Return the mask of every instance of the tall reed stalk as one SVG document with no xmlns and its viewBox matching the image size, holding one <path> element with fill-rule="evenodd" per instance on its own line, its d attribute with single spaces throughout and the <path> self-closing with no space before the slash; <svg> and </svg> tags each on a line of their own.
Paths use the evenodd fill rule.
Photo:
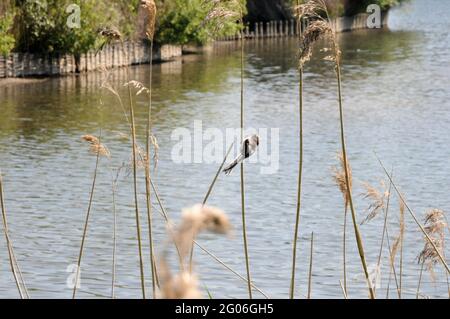
<svg viewBox="0 0 450 319">
<path fill-rule="evenodd" d="M 9 234 L 9 229 L 7 219 L 6 207 L 5 203 L 3 185 L 2 174 L 0 170 L 0 203 L 2 215 L 3 228 L 7 246 L 9 260 L 11 271 L 21 299 L 28 299 L 29 296 L 22 273 L 20 269 L 15 256 L 13 246 Z"/>
<path fill-rule="evenodd" d="M 112 260 L 112 267 L 111 290 L 111 299 L 115 299 L 115 294 L 116 272 L 116 262 L 117 240 L 117 208 L 116 201 L 117 183 L 117 179 L 120 171 L 120 169 L 115 179 L 114 177 L 112 167 L 111 170 L 111 174 L 112 196 L 112 202 L 113 208 L 112 206 L 113 214 L 113 236 L 112 234 L 113 239 Z"/>
<path fill-rule="evenodd" d="M 399 216 L 400 224 L 400 250 L 399 271 L 399 299 L 402 299 L 403 278 L 403 260 L 404 240 L 405 229 L 404 214 L 404 206 L 401 201 L 400 206 L 400 212 Z"/>
<path fill-rule="evenodd" d="M 335 68 L 338 85 L 337 84 L 338 90 L 339 116 L 340 120 L 340 135 L 342 152 L 344 164 L 345 176 L 345 180 L 347 185 L 349 185 L 349 176 L 348 165 L 347 152 L 345 140 L 344 115 L 342 99 L 341 78 L 340 59 L 339 55 L 340 55 L 335 36 L 333 33 L 333 39 L 335 46 Z M 347 192 L 349 201 L 349 205 L 352 216 L 353 225 L 359 254 L 361 262 L 364 272 L 368 286 L 369 291 L 369 295 L 371 299 L 375 298 L 374 292 L 369 275 L 364 250 L 362 239 L 356 217 L 356 214 L 353 201 L 351 188 L 347 186 Z"/>
<path fill-rule="evenodd" d="M 344 163 L 342 154 L 339 154 L 338 156 L 340 164 L 339 168 L 335 167 L 334 170 L 333 178 L 335 182 L 343 196 L 344 202 L 344 211 L 343 234 L 342 238 L 343 260 L 343 280 L 342 287 L 344 291 L 346 296 L 348 296 L 347 285 L 347 256 L 346 258 L 347 252 L 347 223 L 348 209 L 349 203 L 348 198 L 347 187 L 352 187 L 352 180 L 351 167 L 348 168 L 350 175 L 350 179 L 349 186 L 346 182 L 345 178 Z"/>
<path fill-rule="evenodd" d="M 310 252 L 310 262 L 309 267 L 308 286 L 308 290 L 307 299 L 311 299 L 312 287 L 312 279 L 313 261 L 313 257 L 314 239 L 314 234 L 313 231 L 311 235 Z"/>
<path fill-rule="evenodd" d="M 142 246 L 140 218 L 139 210 L 138 193 L 137 170 L 137 146 L 136 133 L 135 118 L 133 101 L 132 90 L 130 85 L 128 85 L 129 106 L 129 110 L 131 126 L 132 144 L 133 180 L 134 196 L 135 216 L 137 237 L 139 260 L 140 275 L 141 285 L 141 290 L 143 299 L 146 299 L 145 281 L 144 268 Z M 128 84 L 130 82 L 129 67 L 126 67 L 127 80 Z"/>
<path fill-rule="evenodd" d="M 296 215 L 293 242 L 292 263 L 291 277 L 290 288 L 290 299 L 294 299 L 295 289 L 296 259 L 297 259 L 297 247 L 300 218 L 301 200 L 302 180 L 303 158 L 303 64 L 300 63 L 298 70 L 299 74 L 298 90 L 299 98 L 298 113 L 299 111 L 299 154 L 298 169 L 297 192 Z M 301 16 L 302 15 L 298 14 L 297 25 L 297 32 L 300 37 L 301 29 Z M 297 0 L 297 6 L 299 6 L 299 0 Z"/>
<path fill-rule="evenodd" d="M 76 294 L 79 283 L 80 271 L 81 263 L 84 250 L 84 247 L 87 235 L 88 228 L 91 212 L 96 184 L 97 177 L 100 159 L 101 154 L 99 150 L 96 153 L 96 158 L 93 178 L 91 187 L 90 192 L 88 206 L 85 219 L 80 248 L 78 256 L 75 277 L 74 285 L 72 295 L 72 299 L 76 299 Z M 98 145 L 101 145 L 101 130 L 98 140 Z"/>
<path fill-rule="evenodd" d="M 252 299 L 252 292 L 251 279 L 249 258 L 248 245 L 246 226 L 245 199 L 245 191 L 244 168 L 244 164 L 243 160 L 240 164 L 241 201 L 242 225 L 242 231 L 244 246 L 245 259 L 247 276 L 248 290 L 249 298 Z M 240 83 L 241 87 L 240 92 L 240 106 L 241 104 L 240 113 L 241 142 L 244 140 L 244 55 L 245 53 L 244 48 L 245 36 L 243 31 L 241 31 L 240 42 L 241 47 L 240 60 L 240 66 L 241 72 Z M 241 11 L 241 17 L 240 24 L 243 25 L 243 21 L 242 18 L 243 14 Z"/>
<path fill-rule="evenodd" d="M 382 256 L 384 245 L 384 241 L 386 236 L 387 230 L 388 212 L 389 214 L 390 201 L 391 195 L 392 183 L 390 183 L 389 186 L 387 199 L 386 206 L 384 210 L 384 220 L 382 232 L 382 236 L 377 262 L 377 269 L 380 269 Z M 374 287 L 374 290 L 376 294 L 376 287 Z M 391 171 L 391 175 L 393 174 Z"/>
<path fill-rule="evenodd" d="M 142 3 L 142 8 L 146 11 L 147 15 L 146 36 L 150 43 L 149 79 L 149 99 L 147 123 L 146 136 L 146 151 L 145 168 L 146 190 L 147 217 L 149 232 L 150 262 L 151 268 L 153 298 L 156 298 L 156 286 L 158 275 L 157 275 L 153 236 L 152 210 L 151 189 L 151 177 L 150 158 L 152 139 L 153 138 L 152 131 L 152 89 L 153 67 L 153 54 L 154 36 L 156 17 L 157 12 L 155 4 L 153 0 L 148 0 L 143 2 Z"/>
</svg>

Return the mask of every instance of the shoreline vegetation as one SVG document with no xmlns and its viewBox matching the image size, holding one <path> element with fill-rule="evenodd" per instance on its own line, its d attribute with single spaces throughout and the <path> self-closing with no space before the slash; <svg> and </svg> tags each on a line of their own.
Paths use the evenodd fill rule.
<svg viewBox="0 0 450 319">
<path fill-rule="evenodd" d="M 12 52 L 23 52 L 46 54 L 51 53 L 66 54 L 64 53 L 80 54 L 99 47 L 104 40 L 99 37 L 97 31 L 102 28 L 110 28 L 114 25 L 122 35 L 124 40 L 145 39 L 145 26 L 148 19 L 147 11 L 140 6 L 141 0 L 117 0 L 113 1 L 99 0 L 7 0 L 0 2 L 0 53 L 5 54 Z M 235 34 L 240 28 L 234 21 L 228 21 L 220 28 L 220 32 L 216 32 L 203 24 L 208 14 L 207 6 L 203 5 L 204 0 L 175 0 L 171 1 L 155 0 L 155 4 L 158 9 L 159 19 L 155 26 L 155 34 L 154 39 L 156 44 L 204 44 L 212 40 L 213 36 Z M 239 0 L 244 5 L 243 22 L 246 25 L 257 22 L 266 22 L 274 20 L 289 20 L 294 18 L 295 13 L 290 7 L 296 4 L 296 0 Z M 406 0 L 327 0 L 330 17 L 352 16 L 366 11 L 367 6 L 372 4 L 379 5 L 383 11 Z"/>
<path fill-rule="evenodd" d="M 102 29 L 116 28 L 125 43 L 133 46 L 127 53 L 134 55 L 136 51 L 149 51 L 150 42 L 145 33 L 145 27 L 150 18 L 147 11 L 141 7 L 141 0 L 124 1 L 86 0 L 81 1 L 65 0 L 27 0 L 19 1 L 8 0 L 0 5 L 0 69 L 0 77 L 18 77 L 48 75 L 62 75 L 66 73 L 78 73 L 94 68 L 95 63 L 84 60 L 96 60 L 99 52 L 108 44 L 114 44 L 114 41 L 107 42 L 101 35 Z M 280 14 L 286 22 L 294 19 L 294 12 L 290 8 L 291 0 L 280 0 L 278 5 L 269 3 L 256 5 L 250 0 L 239 0 L 243 8 L 242 24 L 229 18 L 218 28 L 203 23 L 208 17 L 208 8 L 203 4 L 204 0 L 175 0 L 171 1 L 155 0 L 159 18 L 155 25 L 153 45 L 156 50 L 153 61 L 165 61 L 189 51 L 198 51 L 198 47 L 204 46 L 216 39 L 239 39 L 239 32 L 248 28 L 254 32 L 256 22 L 265 25 L 270 22 L 269 17 Z M 331 18 L 352 16 L 366 11 L 365 1 L 328 0 Z M 379 4 L 383 11 L 401 1 L 395 0 L 376 0 L 369 3 Z M 178 53 L 165 54 L 161 48 L 168 45 L 179 47 Z M 259 15 L 260 21 L 253 21 L 253 12 L 248 12 L 248 8 L 255 10 L 266 8 Z M 145 56 L 132 64 L 149 63 L 149 53 Z M 134 47 L 142 44 L 146 45 L 144 49 Z M 20 71 L 27 67 L 33 71 Z M 121 59 L 132 61 L 128 56 Z M 126 53 L 115 52 L 116 56 Z M 73 64 L 73 68 L 66 68 Z"/>
<path fill-rule="evenodd" d="M 164 194 L 159 193 L 154 172 L 158 164 L 158 138 L 153 133 L 154 121 L 152 117 L 152 62 L 148 70 L 150 77 L 147 85 L 130 78 L 129 64 L 125 64 L 127 93 L 123 96 L 105 80 L 100 89 L 103 94 L 110 94 L 116 99 L 117 107 L 123 111 L 123 119 L 129 131 L 123 134 L 125 142 L 122 147 L 129 147 L 128 159 L 117 159 L 122 165 L 114 167 L 114 156 L 104 142 L 102 119 L 99 119 L 98 136 L 87 134 L 80 138 L 88 144 L 92 159 L 93 171 L 90 189 L 87 190 L 85 218 L 80 226 L 83 230 L 78 253 L 71 298 L 76 297 L 83 255 L 89 236 L 91 217 L 95 214 L 96 184 L 98 176 L 106 169 L 111 178 L 111 206 L 112 218 L 116 221 L 116 203 L 120 178 L 133 178 L 132 201 L 128 213 L 135 218 L 136 243 L 139 262 L 136 268 L 136 274 L 140 279 L 140 294 L 142 298 L 160 298 L 171 299 L 213 297 L 207 287 L 201 288 L 196 270 L 194 246 L 198 247 L 222 267 L 240 279 L 247 289 L 249 299 L 257 292 L 259 297 L 269 298 L 269 294 L 259 288 L 251 278 L 252 262 L 247 235 L 247 229 L 254 225 L 246 224 L 246 217 L 254 213 L 246 208 L 244 164 L 240 168 L 240 184 L 243 252 L 242 261 L 247 272 L 243 276 L 195 240 L 199 233 L 206 232 L 222 235 L 228 234 L 233 226 L 224 210 L 207 204 L 216 184 L 225 182 L 220 174 L 230 152 L 230 148 L 212 180 L 201 204 L 194 200 L 191 206 L 183 210 L 180 222 L 176 224 L 171 220 L 163 200 Z M 299 104 L 292 100 L 292 106 L 299 118 L 299 159 L 298 184 L 292 186 L 292 194 L 285 195 L 296 199 L 296 209 L 292 211 L 293 238 L 292 243 L 292 269 L 286 296 L 292 299 L 301 295 L 298 291 L 296 262 L 298 253 L 309 259 L 307 299 L 314 297 L 314 246 L 317 240 L 312 232 L 308 251 L 298 251 L 297 243 L 301 220 L 302 179 L 308 172 L 303 172 L 303 163 L 309 160 L 303 153 L 303 144 L 309 142 L 303 138 L 304 87 L 308 86 L 308 78 L 303 76 L 303 70 L 314 54 L 323 64 L 333 70 L 335 77 L 330 82 L 336 95 L 335 111 L 339 122 L 339 134 L 336 138 L 340 145 L 337 155 L 336 167 L 332 175 L 338 190 L 342 193 L 343 205 L 336 208 L 343 211 L 343 227 L 342 252 L 342 265 L 334 265 L 342 269 L 343 277 L 338 284 L 342 287 L 343 299 L 352 298 L 353 292 L 347 281 L 347 246 L 352 245 L 357 248 L 361 272 L 364 276 L 368 299 L 383 298 L 384 293 L 377 289 L 380 278 L 379 266 L 383 257 L 388 260 L 390 267 L 389 284 L 393 280 L 394 284 L 387 287 L 386 297 L 394 287 L 400 300 L 406 290 L 402 283 L 403 271 L 403 243 L 405 231 L 405 219 L 409 217 L 421 234 L 424 246 L 417 253 L 420 270 L 415 296 L 420 297 L 424 271 L 428 271 L 433 279 L 435 267 L 440 267 L 445 271 L 447 288 L 450 287 L 448 276 L 450 271 L 445 254 L 445 241 L 449 229 L 446 212 L 436 208 L 425 212 L 425 219 L 420 221 L 394 178 L 394 171 L 389 172 L 380 158 L 375 154 L 383 173 L 380 187 L 367 184 L 364 196 L 368 204 L 362 219 L 353 201 L 353 175 L 351 167 L 351 149 L 347 148 L 345 124 L 345 105 L 341 88 L 344 80 L 341 75 L 341 52 L 327 2 L 323 0 L 310 0 L 305 3 L 298 2 L 293 9 L 298 20 L 306 19 L 310 21 L 302 34 L 298 33 L 298 90 Z M 207 14 L 201 25 L 218 36 L 231 23 L 239 22 L 237 28 L 242 31 L 244 11 L 243 0 L 205 0 Z M 12 279 L 16 284 L 20 298 L 31 298 L 26 283 L 26 274 L 22 274 L 14 250 L 14 236 L 10 236 L 7 219 L 7 199 L 8 185 L 4 184 L 0 168 L 0 202 L 3 230 L 6 240 Z M 368 269 L 367 253 L 360 225 L 369 222 L 379 216 L 384 219 L 383 227 L 379 230 L 382 235 L 375 271 Z M 240 101 L 232 115 L 241 128 L 245 128 L 245 115 L 252 109 L 245 109 L 245 37 L 241 36 L 239 41 L 240 51 L 240 83 L 236 87 L 236 94 L 240 96 Z M 142 94 L 148 99 L 148 112 L 145 119 L 147 123 L 144 148 L 139 143 L 135 125 L 137 119 L 135 112 L 137 97 Z M 153 0 L 140 1 L 140 6 L 150 13 L 145 24 L 146 36 L 152 47 L 159 14 Z M 111 298 L 115 296 L 117 290 L 115 274 L 117 229 L 115 223 L 110 235 L 114 246 L 112 253 Z M 103 28 L 101 34 L 104 45 L 114 40 L 123 45 L 125 37 L 115 28 Z M 167 240 L 163 242 L 154 241 L 152 233 L 156 227 L 167 230 Z M 142 238 L 147 230 L 149 239 L 149 260 L 144 260 Z M 396 213 L 398 227 L 394 233 L 388 220 Z M 145 180 L 145 205 L 143 206 L 139 185 Z M 163 216 L 163 224 L 155 223 L 153 217 L 155 212 Z M 141 221 L 141 207 L 146 207 L 146 218 Z M 172 254 L 176 254 L 175 262 L 168 258 Z"/>
</svg>

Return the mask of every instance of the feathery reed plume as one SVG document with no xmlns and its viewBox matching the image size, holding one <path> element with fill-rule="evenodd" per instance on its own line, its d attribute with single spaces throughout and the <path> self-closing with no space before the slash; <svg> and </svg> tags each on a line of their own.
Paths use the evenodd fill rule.
<svg viewBox="0 0 450 319">
<path fill-rule="evenodd" d="M 441 254 L 445 256 L 444 252 L 445 230 L 448 226 L 445 214 L 442 210 L 436 209 L 432 209 L 426 213 L 424 224 L 424 228 L 436 247 L 440 250 Z M 423 249 L 418 256 L 418 261 L 421 265 L 418 287 L 417 286 L 416 298 L 419 298 L 423 271 L 425 268 L 428 270 L 433 281 L 437 280 L 434 271 L 434 266 L 440 262 L 437 252 L 426 238 L 424 238 L 425 244 Z M 448 279 L 448 273 L 446 273 L 447 285 L 449 284 Z M 450 290 L 448 287 L 449 294 L 450 296 Z"/>
<path fill-rule="evenodd" d="M 168 268 L 167 263 L 163 263 L 165 264 L 159 266 L 161 275 L 161 280 L 162 284 L 159 296 L 160 299 L 202 299 L 202 294 L 198 287 L 198 280 L 196 275 L 191 273 L 187 271 L 183 271 L 173 276 Z"/>
<path fill-rule="evenodd" d="M 409 206 L 405 200 L 404 196 L 401 193 L 399 189 L 394 182 L 392 178 L 388 173 L 383 163 L 378 157 L 375 153 L 375 155 L 380 165 L 390 180 L 394 188 L 400 199 L 411 216 L 429 243 L 431 245 L 437 256 L 443 265 L 447 273 L 450 273 L 450 268 L 446 262 L 444 257 L 442 253 L 441 255 L 440 249 L 436 246 L 434 242 L 427 232 L 424 226 L 420 223 L 415 214 Z"/>
<path fill-rule="evenodd" d="M 120 32 L 117 28 L 113 27 L 105 27 L 98 29 L 98 35 L 102 37 L 103 41 L 95 53 L 96 56 L 100 50 L 101 51 L 104 47 L 105 46 L 115 41 L 120 41 L 122 40 L 122 36 Z"/>
<path fill-rule="evenodd" d="M 308 60 L 309 61 L 311 57 L 314 44 L 316 42 L 322 37 L 330 36 L 332 34 L 332 30 L 327 21 L 321 20 L 313 20 L 308 26 L 302 36 L 302 40 L 301 47 L 299 55 L 299 64 L 302 68 Z"/>
<path fill-rule="evenodd" d="M 333 178 L 335 182 L 342 194 L 344 199 L 344 206 L 347 207 L 349 206 L 349 200 L 348 189 L 352 189 L 352 171 L 350 166 L 348 162 L 344 160 L 343 154 L 339 152 L 338 157 L 340 164 L 340 168 L 334 167 L 333 170 Z M 346 176 L 345 172 L 347 169 L 348 175 L 348 184 L 346 181 Z"/>
<path fill-rule="evenodd" d="M 192 242 L 199 233 L 203 231 L 207 231 L 220 234 L 225 234 L 229 232 L 231 228 L 228 218 L 224 212 L 216 207 L 212 207 L 201 204 L 197 204 L 192 207 L 183 210 L 181 223 L 173 236 L 173 240 L 179 248 L 183 259 L 186 257 L 189 252 Z M 161 290 L 160 289 L 161 298 L 170 299 L 197 299 L 202 297 L 198 287 L 197 277 L 190 271 L 186 271 L 183 267 L 178 275 L 172 275 L 166 261 L 165 256 L 161 256 L 160 260 Z"/>
<path fill-rule="evenodd" d="M 103 144 L 99 142 L 101 141 L 96 137 L 88 134 L 88 135 L 81 136 L 83 140 L 90 143 L 90 152 L 93 154 L 99 154 L 100 156 L 104 156 L 110 158 L 111 156 L 109 149 Z"/>
<path fill-rule="evenodd" d="M 347 286 L 347 270 L 346 254 L 347 240 L 346 236 L 347 232 L 347 219 L 349 202 L 349 198 L 347 189 L 347 185 L 345 177 L 345 170 L 344 165 L 347 165 L 347 170 L 349 173 L 349 188 L 352 188 L 352 173 L 351 168 L 348 163 L 345 163 L 341 152 L 338 157 L 340 164 L 340 168 L 334 167 L 333 170 L 333 178 L 335 182 L 342 194 L 344 199 L 344 219 L 342 244 L 343 250 L 343 287 L 346 296 L 348 295 Z"/>
<path fill-rule="evenodd" d="M 208 25 L 212 27 L 212 32 L 216 34 L 225 26 L 226 22 L 239 20 L 239 24 L 242 24 L 243 13 L 242 2 L 239 0 L 204 0 L 202 5 L 209 8 L 208 12 L 202 24 L 202 27 Z"/>
<path fill-rule="evenodd" d="M 389 195 L 389 193 L 384 182 L 381 180 L 381 190 L 380 190 L 373 186 L 368 183 L 365 183 L 364 186 L 367 191 L 363 194 L 365 199 L 369 199 L 370 203 L 366 211 L 367 215 L 361 223 L 361 225 L 370 221 L 373 219 L 385 210 L 386 200 Z"/>
<path fill-rule="evenodd" d="M 122 38 L 122 36 L 120 32 L 117 28 L 113 27 L 106 27 L 99 29 L 98 34 L 103 37 L 107 40 L 110 41 L 117 40 L 121 40 Z"/>
<path fill-rule="evenodd" d="M 432 209 L 426 213 L 424 224 L 424 228 L 428 235 L 431 239 L 442 255 L 444 255 L 444 249 L 443 251 L 445 237 L 444 233 L 447 226 L 445 218 L 445 214 L 442 210 L 436 209 Z M 439 263 L 439 256 L 437 251 L 433 247 L 429 241 L 424 238 L 425 242 L 424 248 L 423 248 L 418 257 L 418 261 L 426 266 L 426 268 L 429 272 L 434 282 L 435 278 L 434 266 Z"/>
<path fill-rule="evenodd" d="M 140 5 L 145 11 L 146 15 L 145 28 L 147 38 L 151 41 L 153 41 L 155 32 L 155 28 L 157 12 L 157 8 L 155 3 L 154 0 L 141 0 Z"/>
<path fill-rule="evenodd" d="M 0 170 L 0 203 L 2 215 L 3 229 L 7 245 L 9 259 L 11 271 L 21 299 L 28 299 L 29 297 L 28 291 L 16 258 L 10 236 L 9 235 L 9 231 L 7 219 L 5 200 L 4 195 L 2 174 Z"/>
<path fill-rule="evenodd" d="M 95 190 L 98 171 L 101 154 L 101 131 L 100 133 L 100 137 L 98 138 L 92 135 L 86 135 L 81 138 L 91 144 L 91 152 L 94 146 L 94 154 L 96 155 L 96 159 L 93 179 L 89 197 L 89 201 L 84 224 L 80 248 L 77 261 L 77 265 L 76 269 L 75 280 L 73 288 L 72 299 L 75 299 L 77 290 L 79 284 L 80 270 L 82 258 L 84 250 L 85 240 L 86 240 L 88 227 L 94 195 Z"/>
<path fill-rule="evenodd" d="M 231 228 L 228 218 L 223 211 L 217 208 L 201 204 L 198 204 L 190 208 L 182 210 L 182 220 L 177 232 L 176 232 L 174 240 L 179 248 L 183 259 L 186 257 L 190 250 L 191 244 L 198 234 L 203 231 L 208 231 L 220 234 L 227 234 Z"/>
</svg>

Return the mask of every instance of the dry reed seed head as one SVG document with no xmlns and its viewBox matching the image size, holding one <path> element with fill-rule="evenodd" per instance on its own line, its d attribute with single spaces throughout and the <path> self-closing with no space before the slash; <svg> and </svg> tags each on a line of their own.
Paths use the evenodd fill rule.
<svg viewBox="0 0 450 319">
<path fill-rule="evenodd" d="M 150 94 L 150 90 L 146 87 L 140 82 L 136 80 L 132 80 L 130 81 L 125 83 L 124 86 L 126 87 L 130 86 L 134 87 L 137 91 L 136 96 L 137 96 L 144 92 L 148 94 Z"/>
<path fill-rule="evenodd" d="M 313 45 L 314 47 L 315 42 L 319 40 L 319 38 L 331 35 L 332 34 L 332 30 L 328 22 L 321 20 L 315 20 L 310 23 L 302 35 L 301 40 L 301 46 L 299 56 L 299 66 L 302 67 L 309 61 L 312 55 Z"/>
<path fill-rule="evenodd" d="M 385 210 L 385 204 L 386 200 L 389 195 L 389 191 L 386 187 L 384 181 L 381 181 L 381 190 L 380 190 L 373 186 L 368 183 L 365 183 L 364 186 L 366 188 L 366 192 L 363 194 L 365 199 L 369 199 L 371 201 L 366 211 L 367 215 L 361 224 L 368 222 L 377 216 L 381 212 Z"/>
<path fill-rule="evenodd" d="M 324 1 L 318 0 L 310 0 L 303 4 L 294 6 L 293 10 L 297 18 L 322 18 L 322 15 L 326 15 L 327 9 L 326 3 Z"/>
<path fill-rule="evenodd" d="M 447 224 L 444 211 L 437 209 L 430 209 L 426 214 L 424 223 L 424 227 L 425 231 L 431 240 L 434 244 L 441 255 L 444 255 L 444 251 L 445 231 Z M 430 273 L 433 280 L 435 279 L 433 267 L 440 262 L 440 258 L 438 253 L 425 235 L 424 237 L 425 245 L 418 257 L 419 263 L 424 263 Z"/>
<path fill-rule="evenodd" d="M 97 137 L 88 134 L 88 135 L 81 136 L 83 140 L 89 142 L 90 144 L 90 152 L 93 154 L 107 157 L 111 157 L 110 151 L 109 150 L 104 144 L 100 143 L 100 141 Z"/>
<path fill-rule="evenodd" d="M 104 27 L 106 28 L 101 28 L 98 33 L 102 36 L 106 38 L 109 42 L 115 40 L 121 40 L 122 38 L 122 36 L 120 32 L 117 28 L 113 27 Z"/>
<path fill-rule="evenodd" d="M 173 239 L 179 249 L 182 259 L 187 256 L 190 251 L 192 243 L 200 232 L 205 231 L 221 234 L 225 234 L 229 232 L 231 228 L 231 225 L 225 213 L 221 209 L 200 204 L 198 204 L 190 208 L 184 209 L 182 212 L 182 218 L 180 224 L 175 233 L 173 233 Z"/>
<path fill-rule="evenodd" d="M 88 134 L 83 136 L 82 137 L 83 140 L 88 142 L 92 144 L 99 144 L 99 139 L 96 137 L 92 135 Z"/>
<path fill-rule="evenodd" d="M 343 196 L 344 197 L 345 207 L 348 207 L 349 203 L 349 197 L 345 173 L 345 164 L 344 157 L 342 153 L 341 153 L 337 156 L 338 158 L 340 163 L 340 167 L 338 168 L 334 167 L 334 173 L 333 177 Z M 352 186 L 352 171 L 349 163 L 347 159 L 347 169 L 349 176 L 348 175 L 349 181 L 349 187 L 351 190 Z"/>
<path fill-rule="evenodd" d="M 197 276 L 187 271 L 183 271 L 171 277 L 161 286 L 161 299 L 201 299 L 202 295 L 198 287 L 198 283 Z"/>
<path fill-rule="evenodd" d="M 216 33 L 223 28 L 226 22 L 233 19 L 238 20 L 242 19 L 243 11 L 242 2 L 239 0 L 204 0 L 202 6 L 209 6 L 210 8 L 202 24 L 202 26 L 209 23 L 213 23 L 213 32 Z"/>
<path fill-rule="evenodd" d="M 182 217 L 182 223 L 189 225 L 195 229 L 197 233 L 201 231 L 208 231 L 220 234 L 225 234 L 229 232 L 231 228 L 231 225 L 227 216 L 224 211 L 218 208 L 200 204 L 198 204 L 190 208 L 183 210 Z"/>
<path fill-rule="evenodd" d="M 202 298 L 202 295 L 198 288 L 198 282 L 197 277 L 195 274 L 185 271 L 181 271 L 177 274 L 173 275 L 169 267 L 165 254 L 163 254 L 158 260 L 158 275 L 160 284 L 160 288 L 157 295 L 157 298 L 162 299 L 198 299 Z"/>
<path fill-rule="evenodd" d="M 144 10 L 146 14 L 145 29 L 147 38 L 151 41 L 153 41 L 155 32 L 156 19 L 157 13 L 157 8 L 155 3 L 154 0 L 141 0 L 140 5 Z"/>
</svg>

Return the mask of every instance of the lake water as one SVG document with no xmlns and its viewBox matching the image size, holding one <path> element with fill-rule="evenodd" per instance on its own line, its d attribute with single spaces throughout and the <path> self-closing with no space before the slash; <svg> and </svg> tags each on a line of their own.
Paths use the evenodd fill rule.
<svg viewBox="0 0 450 319">
<path fill-rule="evenodd" d="M 81 136 L 85 134 L 97 134 L 102 129 L 103 141 L 112 152 L 111 162 L 102 159 L 82 265 L 81 287 L 77 297 L 108 297 L 110 293 L 112 242 L 111 171 L 130 159 L 130 145 L 117 137 L 120 132 L 127 132 L 127 124 L 117 100 L 100 86 L 107 76 L 126 102 L 125 70 L 115 70 L 108 73 L 93 73 L 72 77 L 54 78 L 35 83 L 0 86 L 0 166 L 3 175 L 10 230 L 16 253 L 32 298 L 71 298 L 71 290 L 67 285 L 69 265 L 76 263 L 95 162 Z M 374 152 L 394 171 L 396 181 L 421 221 L 426 210 L 437 207 L 450 212 L 450 112 L 450 18 L 450 8 L 444 0 L 417 0 L 391 10 L 388 30 L 366 31 L 341 34 L 340 41 L 343 52 L 343 88 L 348 151 L 353 171 L 355 200 L 359 220 L 363 219 L 369 203 L 361 195 L 364 181 L 377 184 L 384 176 Z M 246 209 L 251 271 L 254 283 L 271 297 L 286 298 L 289 291 L 292 243 L 296 206 L 298 139 L 296 40 L 292 38 L 247 41 L 245 87 L 246 127 L 269 128 L 268 140 L 274 142 L 273 128 L 279 130 L 279 169 L 272 174 L 261 174 L 262 163 L 246 164 Z M 154 66 L 154 131 L 159 143 L 159 162 L 154 178 L 167 211 L 177 221 L 183 209 L 201 201 L 218 167 L 215 163 L 175 163 L 170 155 L 176 142 L 170 139 L 175 128 L 194 130 L 194 121 L 202 121 L 203 128 L 239 128 L 239 51 L 236 45 L 223 43 L 203 55 L 184 56 L 183 60 Z M 299 299 L 306 295 L 309 261 L 309 242 L 312 231 L 315 239 L 312 294 L 313 298 L 341 298 L 343 200 L 332 178 L 332 167 L 337 164 L 336 155 L 340 150 L 336 84 L 332 66 L 316 58 L 305 69 L 304 146 L 305 150 L 304 181 L 296 289 Z M 140 298 L 140 287 L 131 176 L 123 173 L 119 180 L 117 199 L 118 223 L 117 298 Z M 235 229 L 230 237 L 207 234 L 200 235 L 199 242 L 241 274 L 246 275 L 241 233 L 239 171 L 229 176 L 221 175 L 208 202 L 226 210 Z M 194 257 L 202 288 L 206 286 L 214 298 L 247 297 L 246 283 L 197 249 Z M 406 214 L 403 281 L 404 297 L 415 298 L 419 269 L 417 257 L 423 246 L 422 236 L 410 217 Z M 348 245 L 349 297 L 367 297 L 353 232 L 349 226 Z M 369 267 L 376 264 L 381 237 L 383 217 L 361 226 Z M 0 298 L 17 298 L 18 294 L 9 267 L 3 232 L 0 241 Z M 447 298 L 447 284 L 444 271 L 437 265 L 435 282 L 425 273 L 421 293 L 434 298 Z M 141 94 L 137 99 L 136 111 L 139 141 L 144 144 L 147 99 Z M 398 202 L 393 196 L 389 229 L 391 244 L 398 232 Z M 385 249 L 378 295 L 385 298 L 390 273 Z M 160 252 L 166 237 L 163 219 L 155 212 L 156 245 Z M 148 84 L 148 65 L 131 68 L 131 77 Z M 147 234 L 144 230 L 144 245 L 147 287 L 151 292 Z M 145 187 L 141 178 L 139 200 L 145 229 Z M 397 297 L 392 279 L 390 297 Z"/>
</svg>

